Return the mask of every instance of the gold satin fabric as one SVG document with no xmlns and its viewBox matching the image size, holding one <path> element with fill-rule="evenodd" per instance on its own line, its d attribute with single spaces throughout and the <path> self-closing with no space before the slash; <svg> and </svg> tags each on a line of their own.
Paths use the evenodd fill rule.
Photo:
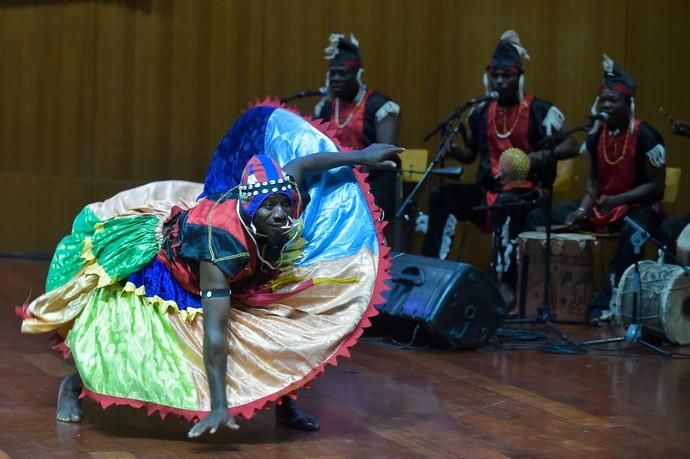
<svg viewBox="0 0 690 459">
<path fill-rule="evenodd" d="M 374 290 L 377 256 L 369 252 L 363 252 L 352 257 L 328 262 L 321 262 L 314 266 L 299 269 L 301 276 L 308 278 L 316 271 L 322 277 L 358 277 L 360 282 L 316 285 L 282 301 L 263 308 L 249 308 L 233 301 L 228 333 L 227 399 L 230 408 L 241 406 L 272 395 L 292 392 L 289 387 L 305 378 L 316 368 L 322 367 L 352 335 L 367 309 Z M 170 314 L 171 324 L 190 352 L 187 360 L 196 385 L 200 410 L 210 410 L 210 396 L 203 363 L 203 333 L 201 316 L 189 324 L 180 314 Z"/>
</svg>

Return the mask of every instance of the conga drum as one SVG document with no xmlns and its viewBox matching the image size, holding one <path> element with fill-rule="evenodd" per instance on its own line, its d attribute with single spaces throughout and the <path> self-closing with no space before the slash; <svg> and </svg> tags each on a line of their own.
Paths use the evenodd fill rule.
<svg viewBox="0 0 690 459">
<path fill-rule="evenodd" d="M 676 252 L 677 258 L 679 262 L 685 265 L 690 265 L 690 223 L 683 230 L 679 236 L 676 245 Z"/>
<path fill-rule="evenodd" d="M 593 267 L 593 250 L 595 238 L 589 235 L 570 233 L 552 234 L 551 243 L 550 281 L 551 293 L 550 299 L 551 313 L 553 321 L 587 322 L 592 295 Z M 538 309 L 544 305 L 544 273 L 546 234 L 542 232 L 524 232 L 519 235 L 517 303 L 519 310 L 519 314 L 523 317 L 536 315 Z"/>
<path fill-rule="evenodd" d="M 649 333 L 658 338 L 662 338 L 676 344 L 683 345 L 690 344 L 690 277 L 685 275 L 683 270 L 680 266 L 668 264 L 660 264 L 654 261 L 645 260 L 639 263 L 641 293 L 638 296 L 638 323 L 642 324 L 644 332 Z M 627 326 L 634 321 L 633 310 L 634 294 L 633 290 L 635 265 L 631 265 L 621 277 L 613 305 L 617 322 Z"/>
</svg>

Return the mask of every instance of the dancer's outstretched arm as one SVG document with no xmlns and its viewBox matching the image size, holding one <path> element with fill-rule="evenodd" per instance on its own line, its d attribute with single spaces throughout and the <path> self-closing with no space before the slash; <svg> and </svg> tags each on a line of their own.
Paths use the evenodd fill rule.
<svg viewBox="0 0 690 459">
<path fill-rule="evenodd" d="M 404 148 L 386 144 L 373 144 L 363 149 L 346 152 L 329 152 L 317 153 L 297 158 L 290 161 L 283 168 L 284 172 L 295 178 L 298 183 L 303 178 L 321 173 L 330 169 L 342 166 L 348 166 L 363 165 L 372 168 L 392 168 L 396 166 L 391 159 L 397 154 L 403 152 Z"/>
</svg>

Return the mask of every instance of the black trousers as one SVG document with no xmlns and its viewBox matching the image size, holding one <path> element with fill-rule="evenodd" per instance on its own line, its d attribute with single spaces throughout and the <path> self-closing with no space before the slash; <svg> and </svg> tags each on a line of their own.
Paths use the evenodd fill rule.
<svg viewBox="0 0 690 459">
<path fill-rule="evenodd" d="M 642 254 L 636 255 L 631 239 L 636 230 L 622 220 L 610 226 L 611 232 L 619 231 L 620 235 L 615 254 L 609 266 L 607 280 L 613 278 L 614 285 L 618 285 L 621 277 L 625 270 L 636 261 L 642 258 Z M 629 217 L 647 230 L 651 235 L 657 235 L 659 216 L 649 205 L 639 205 L 630 208 L 625 215 Z M 579 200 L 565 203 L 552 205 L 552 224 L 564 224 L 567 216 L 579 207 Z M 528 214 L 526 227 L 528 231 L 534 231 L 537 226 L 544 226 L 546 222 L 543 211 L 539 209 L 535 209 Z M 603 283 L 602 291 L 595 295 L 593 306 L 607 308 L 611 297 L 611 285 L 608 281 Z M 595 226 L 588 222 L 583 228 L 584 230 L 593 231 Z"/>
<path fill-rule="evenodd" d="M 517 189 L 500 193 L 496 202 L 497 208 L 491 211 L 473 209 L 485 204 L 485 189 L 477 184 L 448 184 L 434 188 L 431 195 L 430 202 L 428 229 L 424 242 L 423 255 L 440 259 L 445 254 L 441 252 L 446 224 L 451 214 L 459 221 L 468 221 L 480 226 L 484 226 L 489 221 L 491 229 L 498 231 L 508 222 L 507 228 L 509 240 L 514 241 L 519 233 L 524 230 L 526 211 L 520 204 L 523 198 L 534 190 Z M 502 273 L 502 280 L 510 285 L 515 286 L 517 278 L 517 270 L 516 263 L 517 247 L 513 245 L 512 250 L 506 251 L 507 247 L 500 245 L 499 236 L 495 232 L 494 245 L 492 252 L 492 264 L 496 265 L 501 252 L 508 255 L 509 260 L 508 269 Z M 510 205 L 517 205 L 498 210 L 498 205 Z M 449 236 L 452 244 L 452 233 Z"/>
</svg>

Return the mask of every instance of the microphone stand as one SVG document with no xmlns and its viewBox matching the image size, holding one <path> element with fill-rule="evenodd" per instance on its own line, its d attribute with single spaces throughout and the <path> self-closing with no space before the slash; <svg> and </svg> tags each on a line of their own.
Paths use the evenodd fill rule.
<svg viewBox="0 0 690 459">
<path fill-rule="evenodd" d="M 548 153 L 544 162 L 540 181 L 545 195 L 542 206 L 545 222 L 544 269 L 543 302 L 541 307 L 537 309 L 537 314 L 531 318 L 507 319 L 504 323 L 533 323 L 544 324 L 558 335 L 562 341 L 568 342 L 568 337 L 552 322 L 551 304 L 552 300 L 551 277 L 551 251 L 553 186 L 556 176 L 557 162 L 554 151 L 557 146 L 565 139 L 572 134 L 579 131 L 586 131 L 591 127 L 589 122 L 571 129 L 554 134 L 543 139 L 538 143 L 536 147 L 545 149 Z"/>
<path fill-rule="evenodd" d="M 498 98 L 498 93 L 493 92 L 488 96 L 471 99 L 456 108 L 450 115 L 423 138 L 424 142 L 428 141 L 435 133 L 440 131 L 442 134 L 442 140 L 439 148 L 437 152 L 420 179 L 410 193 L 405 199 L 402 204 L 398 206 L 397 196 L 402 195 L 402 184 L 400 178 L 396 187 L 396 203 L 397 211 L 395 215 L 395 236 L 394 247 L 399 247 L 399 243 L 401 231 L 401 217 L 410 222 L 411 217 L 408 213 L 408 209 L 419 189 L 423 186 L 431 172 L 437 165 L 442 162 L 452 145 L 452 141 L 454 137 L 462 128 L 462 124 L 459 119 L 466 109 L 471 106 L 479 103 L 485 101 Z M 453 120 L 458 120 L 457 125 L 453 127 L 452 124 Z"/>
<path fill-rule="evenodd" d="M 423 138 L 423 142 L 428 141 L 435 133 L 440 131 L 444 133 L 446 132 L 448 127 L 453 120 L 459 118 L 462 114 L 471 104 L 466 102 L 458 107 L 453 111 L 450 116 L 440 123 L 430 132 Z"/>
<path fill-rule="evenodd" d="M 616 342 L 637 343 L 642 345 L 666 357 L 672 356 L 672 353 L 664 350 L 643 339 L 642 328 L 643 326 L 640 321 L 640 313 L 641 281 L 639 267 L 639 260 L 636 258 L 634 265 L 633 288 L 633 299 L 632 322 L 628 327 L 624 336 L 611 338 L 586 341 L 579 343 L 585 345 L 592 345 L 612 343 Z M 631 241 L 634 247 L 635 254 L 639 257 L 642 248 L 650 235 L 645 231 L 637 230 L 631 237 Z"/>
<path fill-rule="evenodd" d="M 626 342 L 627 344 L 638 343 L 666 357 L 671 357 L 672 353 L 664 350 L 643 339 L 643 326 L 640 315 L 640 301 L 642 293 L 639 266 L 639 258 L 642 252 L 642 248 L 647 240 L 651 240 L 666 257 L 678 264 L 678 260 L 670 254 L 667 247 L 649 234 L 646 229 L 629 217 L 625 217 L 626 222 L 636 229 L 635 233 L 630 238 L 636 257 L 633 274 L 633 299 L 632 322 L 629 324 L 624 336 L 618 337 L 594 340 L 584 341 L 578 344 L 589 345 L 605 344 L 617 342 Z M 686 276 L 690 276 L 690 268 L 680 264 Z"/>
<path fill-rule="evenodd" d="M 445 120 L 441 123 L 424 138 L 424 142 L 437 132 L 442 131 L 442 140 L 439 148 L 419 180 L 409 194 L 398 208 L 395 215 L 395 238 L 394 247 L 399 249 L 399 242 L 402 229 L 400 219 L 403 218 L 407 221 L 411 220 L 408 210 L 416 195 L 421 188 L 425 183 L 434 168 L 443 161 L 446 155 L 452 146 L 452 141 L 454 137 L 460 130 L 462 125 L 460 121 L 454 127 L 452 124 L 453 120 L 458 119 L 462 114 L 470 105 L 468 102 L 460 106 Z M 396 197 L 402 195 L 401 177 L 399 173 L 398 184 L 397 188 L 399 193 L 396 193 Z"/>
</svg>

